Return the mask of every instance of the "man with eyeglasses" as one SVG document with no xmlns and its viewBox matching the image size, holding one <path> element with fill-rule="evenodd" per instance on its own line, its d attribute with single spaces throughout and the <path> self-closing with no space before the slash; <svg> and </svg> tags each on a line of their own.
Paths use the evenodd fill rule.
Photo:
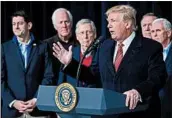
<svg viewBox="0 0 172 118">
<path fill-rule="evenodd" d="M 85 52 L 90 45 L 96 38 L 97 34 L 96 33 L 96 28 L 94 22 L 89 19 L 81 19 L 81 20 L 77 22 L 76 27 L 75 34 L 76 32 L 76 39 L 79 41 L 80 45 L 81 46 L 77 46 L 72 49 L 72 46 L 69 47 L 69 50 L 72 50 L 73 54 L 74 55 L 72 55 L 75 60 L 78 61 L 82 58 Z M 85 65 L 83 66 L 88 67 L 92 65 L 92 63 L 96 61 L 97 57 L 96 50 L 93 51 L 87 54 L 83 61 L 82 65 Z M 67 82 L 75 86 L 76 86 L 77 82 L 76 77 L 76 75 L 72 76 L 67 75 L 65 82 Z M 82 81 L 79 81 L 79 86 L 84 87 L 99 87 L 99 84 L 89 84 L 89 85 Z M 63 78 L 59 78 L 57 83 L 59 84 L 63 83 Z"/>
</svg>

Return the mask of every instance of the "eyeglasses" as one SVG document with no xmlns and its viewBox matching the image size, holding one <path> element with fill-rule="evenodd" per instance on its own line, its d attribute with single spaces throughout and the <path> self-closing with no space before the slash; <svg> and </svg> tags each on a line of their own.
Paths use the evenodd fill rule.
<svg viewBox="0 0 172 118">
<path fill-rule="evenodd" d="M 83 32 L 78 32 L 79 35 L 84 35 L 85 34 L 89 35 L 93 35 L 94 32 L 92 31 L 81 31 Z"/>
</svg>

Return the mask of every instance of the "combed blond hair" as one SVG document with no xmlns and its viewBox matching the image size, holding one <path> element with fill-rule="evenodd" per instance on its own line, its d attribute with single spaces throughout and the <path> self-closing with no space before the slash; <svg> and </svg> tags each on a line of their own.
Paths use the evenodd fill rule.
<svg viewBox="0 0 172 118">
<path fill-rule="evenodd" d="M 108 12 L 104 13 L 107 15 L 105 16 L 109 16 L 109 14 L 114 12 L 118 13 L 122 13 L 123 15 L 123 21 L 130 21 L 128 20 L 132 21 L 132 27 L 134 31 L 137 29 L 136 22 L 136 14 L 137 12 L 136 11 L 132 6 L 128 5 L 119 5 L 112 7 L 106 11 Z"/>
</svg>

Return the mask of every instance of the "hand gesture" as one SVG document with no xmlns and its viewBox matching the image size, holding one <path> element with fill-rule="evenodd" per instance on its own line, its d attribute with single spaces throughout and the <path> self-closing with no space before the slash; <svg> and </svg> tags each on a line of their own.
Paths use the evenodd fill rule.
<svg viewBox="0 0 172 118">
<path fill-rule="evenodd" d="M 67 65 L 69 64 L 72 58 L 72 46 L 69 47 L 69 51 L 68 51 L 65 49 L 64 48 L 61 44 L 60 42 L 56 42 L 58 43 L 53 43 L 53 52 L 54 50 L 53 54 L 58 60 L 59 58 L 59 60 L 62 64 Z"/>
<path fill-rule="evenodd" d="M 127 95 L 126 100 L 126 106 L 128 107 L 129 105 L 129 109 L 134 109 L 137 105 L 138 101 L 142 98 L 141 97 L 137 90 L 133 89 L 128 91 L 127 91 L 123 93 L 123 94 Z"/>
</svg>

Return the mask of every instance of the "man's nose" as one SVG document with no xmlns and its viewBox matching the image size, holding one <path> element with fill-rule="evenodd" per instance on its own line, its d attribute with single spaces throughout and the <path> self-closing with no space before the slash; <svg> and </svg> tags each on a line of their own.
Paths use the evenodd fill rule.
<svg viewBox="0 0 172 118">
<path fill-rule="evenodd" d="M 152 37 L 157 37 L 157 33 L 156 32 L 152 32 L 154 33 L 151 33 Z"/>
<path fill-rule="evenodd" d="M 111 24 L 109 22 L 107 26 L 109 29 L 111 26 Z"/>
<path fill-rule="evenodd" d="M 62 24 L 63 27 L 66 27 L 67 25 L 64 21 Z"/>
<path fill-rule="evenodd" d="M 17 29 L 19 29 L 19 24 L 16 24 L 14 27 Z"/>
<path fill-rule="evenodd" d="M 146 31 L 150 31 L 149 25 L 144 26 L 146 27 L 146 29 L 145 27 Z"/>
</svg>

